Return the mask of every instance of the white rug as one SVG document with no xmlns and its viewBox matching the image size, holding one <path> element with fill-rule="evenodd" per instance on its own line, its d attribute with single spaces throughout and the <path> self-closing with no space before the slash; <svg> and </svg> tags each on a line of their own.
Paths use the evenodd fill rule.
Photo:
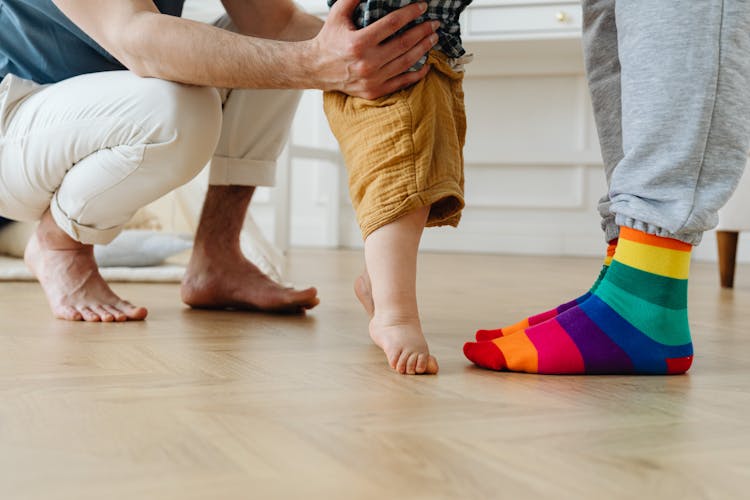
<svg viewBox="0 0 750 500">
<path fill-rule="evenodd" d="M 110 282 L 140 282 L 163 283 L 180 283 L 186 267 L 177 265 L 162 265 L 153 267 L 116 267 L 102 268 L 100 271 L 104 279 Z M 0 256 L 0 281 L 36 281 L 36 279 L 26 267 L 21 259 Z"/>
</svg>

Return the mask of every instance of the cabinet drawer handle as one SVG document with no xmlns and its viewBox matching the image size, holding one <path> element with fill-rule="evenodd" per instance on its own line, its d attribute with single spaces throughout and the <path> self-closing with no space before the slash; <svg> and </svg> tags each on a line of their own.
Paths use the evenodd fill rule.
<svg viewBox="0 0 750 500">
<path fill-rule="evenodd" d="M 570 21 L 570 17 L 567 13 L 563 11 L 559 11 L 556 15 L 556 18 L 558 22 L 563 23 L 567 23 Z"/>
</svg>

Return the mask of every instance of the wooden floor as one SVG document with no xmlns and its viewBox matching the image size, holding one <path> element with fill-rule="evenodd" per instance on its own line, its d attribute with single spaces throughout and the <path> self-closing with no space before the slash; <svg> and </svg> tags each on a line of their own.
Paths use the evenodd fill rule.
<svg viewBox="0 0 750 500">
<path fill-rule="evenodd" d="M 129 298 L 150 305 L 151 315 L 146 323 L 113 325 L 73 324 L 51 320 L 37 284 L 0 284 L 0 499 L 160 499 L 291 498 L 320 499 L 619 498 L 748 498 L 750 475 L 750 268 L 739 268 L 735 291 L 721 291 L 714 265 L 696 264 L 691 282 L 691 315 L 697 358 L 690 375 L 674 377 L 551 377 L 487 372 L 471 367 L 460 348 L 476 327 L 490 327 L 551 306 L 587 288 L 599 269 L 598 260 L 425 254 L 421 262 L 421 299 L 425 328 L 442 370 L 436 377 L 402 377 L 390 371 L 381 352 L 369 343 L 365 318 L 349 289 L 362 260 L 357 252 L 296 251 L 291 257 L 290 276 L 298 284 L 317 284 L 324 303 L 307 317 L 275 317 L 257 314 L 192 311 L 180 306 L 176 285 L 121 285 L 114 287 Z"/>
</svg>

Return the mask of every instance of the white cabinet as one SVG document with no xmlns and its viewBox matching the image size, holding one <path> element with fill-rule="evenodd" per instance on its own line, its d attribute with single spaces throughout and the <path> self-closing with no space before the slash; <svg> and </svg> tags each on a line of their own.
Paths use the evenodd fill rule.
<svg viewBox="0 0 750 500">
<path fill-rule="evenodd" d="M 579 37 L 581 28 L 581 11 L 579 2 L 567 2 L 563 3 L 555 2 L 522 3 L 514 2 L 489 1 L 487 2 L 477 2 L 469 7 L 463 17 L 463 33 L 467 40 L 483 38 L 501 39 L 546 38 L 552 38 L 564 36 L 573 37 Z"/>
<path fill-rule="evenodd" d="M 468 39 L 492 37 L 496 39 L 570 36 L 575 37 L 579 36 L 581 27 L 580 2 L 553 0 L 532 2 L 515 0 L 475 0 L 467 9 L 462 18 L 463 36 Z M 325 0 L 296 0 L 306 11 L 324 17 L 328 11 Z"/>
</svg>

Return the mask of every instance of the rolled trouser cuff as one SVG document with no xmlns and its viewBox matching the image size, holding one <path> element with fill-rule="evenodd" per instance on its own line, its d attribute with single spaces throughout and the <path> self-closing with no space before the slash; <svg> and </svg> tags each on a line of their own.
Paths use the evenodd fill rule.
<svg viewBox="0 0 750 500">
<path fill-rule="evenodd" d="M 241 159 L 218 156 L 214 156 L 211 162 L 209 181 L 210 185 L 267 186 L 274 186 L 276 182 L 276 168 L 277 164 L 276 160 L 257 160 Z"/>
<path fill-rule="evenodd" d="M 98 244 L 103 245 L 109 243 L 117 237 L 122 230 L 123 226 L 117 226 L 109 228 L 101 229 L 83 225 L 73 220 L 63 211 L 58 202 L 57 195 L 52 198 L 50 205 L 50 212 L 57 226 L 73 239 L 84 244 Z"/>
</svg>

